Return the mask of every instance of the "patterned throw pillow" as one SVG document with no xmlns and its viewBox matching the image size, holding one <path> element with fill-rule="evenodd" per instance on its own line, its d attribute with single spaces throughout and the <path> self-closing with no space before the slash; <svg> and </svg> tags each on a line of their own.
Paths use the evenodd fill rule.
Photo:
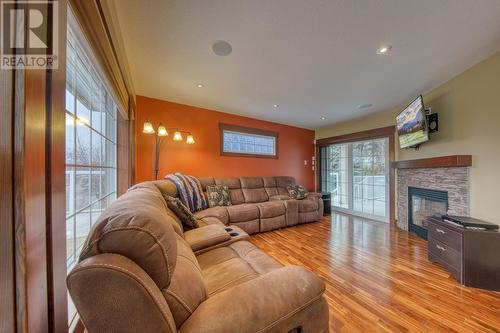
<svg viewBox="0 0 500 333">
<path fill-rule="evenodd" d="M 186 206 L 177 198 L 172 197 L 167 195 L 164 195 L 168 208 L 177 216 L 182 223 L 186 229 L 194 229 L 199 227 L 198 223 L 196 218 Z"/>
<path fill-rule="evenodd" d="M 308 192 L 303 186 L 299 185 L 289 185 L 286 187 L 290 197 L 294 199 L 302 200 L 308 196 Z"/>
<path fill-rule="evenodd" d="M 231 204 L 228 187 L 227 186 L 219 185 L 207 185 L 206 188 L 208 200 L 209 207 L 222 206 L 230 206 Z"/>
</svg>

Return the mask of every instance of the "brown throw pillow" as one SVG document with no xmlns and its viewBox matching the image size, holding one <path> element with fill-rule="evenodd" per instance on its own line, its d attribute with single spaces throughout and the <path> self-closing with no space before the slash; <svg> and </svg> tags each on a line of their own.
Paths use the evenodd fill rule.
<svg viewBox="0 0 500 333">
<path fill-rule="evenodd" d="M 168 208 L 179 218 L 183 225 L 187 229 L 191 229 L 198 228 L 198 223 L 196 218 L 186 206 L 177 198 L 172 197 L 167 195 L 164 195 Z"/>
<path fill-rule="evenodd" d="M 208 200 L 209 207 L 224 206 L 230 206 L 231 204 L 230 198 L 229 191 L 227 186 L 219 185 L 208 185 L 207 184 L 206 189 Z"/>
<path fill-rule="evenodd" d="M 290 185 L 286 187 L 290 197 L 294 199 L 301 200 L 307 197 L 308 196 L 308 192 L 303 186 L 299 185 Z"/>
</svg>

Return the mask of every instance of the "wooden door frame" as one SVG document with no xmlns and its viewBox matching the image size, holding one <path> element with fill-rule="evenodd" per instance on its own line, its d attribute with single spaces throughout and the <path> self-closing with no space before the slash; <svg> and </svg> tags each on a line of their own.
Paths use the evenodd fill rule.
<svg viewBox="0 0 500 333">
<path fill-rule="evenodd" d="M 388 126 L 386 127 L 378 128 L 342 135 L 319 139 L 316 142 L 315 147 L 317 159 L 316 186 L 316 191 L 321 191 L 321 163 L 320 148 L 334 144 L 347 143 L 359 141 L 384 138 L 388 138 L 389 142 L 389 163 L 395 161 L 395 133 L 396 129 L 395 126 Z M 390 216 L 389 216 L 391 225 L 396 226 L 395 211 L 395 175 L 394 168 L 390 168 L 390 163 L 387 167 L 389 168 L 389 187 L 390 199 L 389 204 Z"/>
<path fill-rule="evenodd" d="M 14 332 L 16 327 L 16 312 L 15 271 L 14 264 L 15 260 L 14 243 L 14 222 L 13 165 L 13 122 L 14 70 L 0 70 L 0 103 L 1 111 L 0 148 L 1 152 L 0 157 L 0 185 L 1 189 L 0 196 L 0 289 L 1 296 L 0 301 L 0 311 L 1 315 L 0 326 L 0 332 Z"/>
<path fill-rule="evenodd" d="M 1 124 L 2 142 L 2 157 L 0 162 L 2 173 L 2 198 L 0 202 L 2 214 L 0 241 L 2 245 L 1 262 L 2 298 L 0 331 L 15 332 L 60 332 L 67 331 L 67 295 L 65 285 L 66 274 L 65 225 L 65 88 L 66 74 L 65 70 L 66 30 L 66 0 L 58 0 L 58 20 L 49 15 L 44 19 L 58 21 L 58 25 L 50 24 L 45 32 L 50 40 L 54 29 L 58 29 L 58 62 L 58 69 L 2 69 L 2 120 Z M 27 19 L 23 31 L 29 31 Z"/>
</svg>

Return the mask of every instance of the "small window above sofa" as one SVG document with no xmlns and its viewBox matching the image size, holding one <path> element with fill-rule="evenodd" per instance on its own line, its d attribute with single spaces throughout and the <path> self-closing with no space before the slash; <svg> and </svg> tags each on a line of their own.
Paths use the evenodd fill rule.
<svg viewBox="0 0 500 333">
<path fill-rule="evenodd" d="M 220 141 L 221 155 L 228 156 L 242 156 L 251 157 L 274 158 L 278 158 L 278 133 L 270 131 L 219 123 L 220 135 Z"/>
</svg>

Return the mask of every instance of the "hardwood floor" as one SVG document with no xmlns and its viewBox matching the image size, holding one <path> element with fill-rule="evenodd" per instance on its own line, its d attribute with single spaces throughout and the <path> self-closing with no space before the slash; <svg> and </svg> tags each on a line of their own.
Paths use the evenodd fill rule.
<svg viewBox="0 0 500 333">
<path fill-rule="evenodd" d="M 463 287 L 457 282 L 443 269 L 427 260 L 427 242 L 405 231 L 390 227 L 386 224 L 336 213 L 331 217 L 326 217 L 318 222 L 254 235 L 250 238 L 254 244 L 283 264 L 294 264 L 306 266 L 320 276 L 326 283 L 326 295 L 330 308 L 330 332 L 500 332 L 500 292 L 492 292 Z"/>
</svg>

